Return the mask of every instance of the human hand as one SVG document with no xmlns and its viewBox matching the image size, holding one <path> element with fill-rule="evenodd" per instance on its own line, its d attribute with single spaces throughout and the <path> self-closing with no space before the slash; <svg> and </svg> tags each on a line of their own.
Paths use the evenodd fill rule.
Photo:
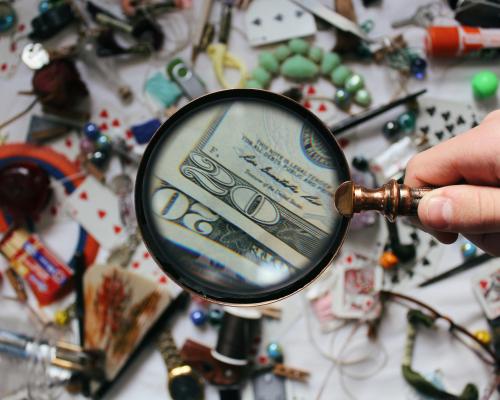
<svg viewBox="0 0 500 400">
<path fill-rule="evenodd" d="M 411 187 L 435 186 L 440 187 L 423 196 L 418 207 L 418 216 L 423 227 L 443 243 L 454 243 L 459 232 L 483 250 L 493 255 L 500 256 L 500 109 L 489 114 L 480 125 L 471 130 L 416 155 L 409 162 L 406 170 L 405 183 Z"/>
</svg>

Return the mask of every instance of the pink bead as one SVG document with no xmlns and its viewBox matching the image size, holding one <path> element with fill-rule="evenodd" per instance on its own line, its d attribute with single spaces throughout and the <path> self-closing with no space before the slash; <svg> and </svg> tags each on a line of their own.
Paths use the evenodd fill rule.
<svg viewBox="0 0 500 400">
<path fill-rule="evenodd" d="M 93 152 L 95 149 L 95 145 L 91 140 L 86 137 L 83 137 L 80 141 L 80 149 L 84 154 L 88 154 Z"/>
</svg>

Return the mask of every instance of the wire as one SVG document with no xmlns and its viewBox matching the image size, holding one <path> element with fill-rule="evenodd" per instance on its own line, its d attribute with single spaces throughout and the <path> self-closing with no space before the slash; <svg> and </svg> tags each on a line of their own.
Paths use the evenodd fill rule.
<svg viewBox="0 0 500 400">
<path fill-rule="evenodd" d="M 40 99 L 36 98 L 27 106 L 27 108 L 23 110 L 9 119 L 1 123 L 0 124 L 0 130 L 12 123 L 26 114 L 36 105 L 39 100 Z"/>
<path fill-rule="evenodd" d="M 318 353 L 323 357 L 331 362 L 332 364 L 327 373 L 321 386 L 316 399 L 319 400 L 328 381 L 334 370 L 335 366 L 339 366 L 339 375 L 342 388 L 351 400 L 355 398 L 346 386 L 344 378 L 347 377 L 358 380 L 368 379 L 382 370 L 388 362 L 388 354 L 385 348 L 379 342 L 380 351 L 374 355 L 370 354 L 357 357 L 347 358 L 341 356 L 346 353 L 349 345 L 361 326 L 366 321 L 358 319 L 336 355 L 334 355 L 334 344 L 337 336 L 337 332 L 340 327 L 347 325 L 347 321 L 333 332 L 330 344 L 330 351 L 324 351 L 315 338 L 312 331 L 310 313 L 308 309 L 307 300 L 303 294 L 302 298 L 304 307 L 304 312 L 308 337 L 309 341 Z M 374 369 L 363 374 L 356 374 L 345 370 L 345 367 L 356 365 L 372 360 L 376 361 L 379 357 L 381 353 L 382 358 L 380 363 L 376 363 Z"/>
</svg>

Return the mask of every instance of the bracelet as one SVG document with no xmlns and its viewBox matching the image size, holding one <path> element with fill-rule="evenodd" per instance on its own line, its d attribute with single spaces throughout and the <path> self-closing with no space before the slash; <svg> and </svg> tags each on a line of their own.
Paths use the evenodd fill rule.
<svg viewBox="0 0 500 400">
<path fill-rule="evenodd" d="M 344 110 L 348 109 L 352 101 L 363 107 L 368 107 L 371 102 L 371 95 L 365 87 L 363 78 L 360 74 L 352 72 L 350 68 L 342 64 L 340 56 L 334 52 L 326 52 L 318 47 L 311 47 L 308 42 L 302 39 L 292 39 L 285 45 L 281 45 L 272 52 L 264 51 L 259 54 L 259 65 L 251 71 L 250 77 L 245 83 L 246 88 L 264 89 L 269 86 L 273 77 L 279 74 L 292 81 L 303 82 L 317 79 L 320 75 L 328 78 L 336 88 L 333 100 L 338 107 Z"/>
</svg>

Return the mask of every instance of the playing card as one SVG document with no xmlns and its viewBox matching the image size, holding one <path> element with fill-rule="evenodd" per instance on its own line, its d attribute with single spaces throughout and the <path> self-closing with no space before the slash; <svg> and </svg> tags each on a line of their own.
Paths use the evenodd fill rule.
<svg viewBox="0 0 500 400">
<path fill-rule="evenodd" d="M 378 293 L 382 286 L 382 272 L 376 263 L 356 253 L 352 253 L 345 256 L 337 267 L 339 270 L 339 277 L 337 289 L 334 293 L 335 298 L 333 304 L 333 310 L 335 315 L 342 318 L 353 318 L 368 319 L 376 317 L 381 309 L 379 299 Z"/>
<path fill-rule="evenodd" d="M 473 290 L 484 312 L 488 319 L 492 320 L 500 316 L 500 266 L 497 262 L 495 266 L 492 265 L 487 271 L 473 278 L 472 281 Z"/>
<path fill-rule="evenodd" d="M 473 108 L 470 104 L 462 103 L 446 100 L 423 97 L 419 102 L 419 113 L 417 119 L 417 124 L 416 133 L 427 138 L 429 146 L 433 146 L 439 143 L 464 132 L 478 125 L 482 118 L 479 111 Z"/>
<path fill-rule="evenodd" d="M 401 262 L 396 266 L 384 271 L 384 288 L 390 290 L 402 291 L 412 287 L 416 287 L 423 282 L 445 271 L 462 262 L 459 251 L 452 254 L 446 254 L 446 259 L 443 263 L 445 245 L 439 243 L 434 237 L 410 224 L 409 221 L 402 219 L 396 222 L 399 241 L 399 246 L 414 246 L 415 252 L 415 257 L 405 262 Z M 387 224 L 383 224 L 380 234 L 385 245 L 380 254 L 384 251 L 393 251 L 388 234 Z"/>
<path fill-rule="evenodd" d="M 247 37 L 251 46 L 258 46 L 287 40 L 293 38 L 308 36 L 316 34 L 316 26 L 314 18 L 311 14 L 288 0 L 275 0 L 271 2 L 264 0 L 253 0 L 245 14 L 245 22 Z"/>
<path fill-rule="evenodd" d="M 331 87 L 324 88 L 316 85 L 304 85 L 302 88 L 303 96 L 304 100 L 303 105 L 312 112 L 325 123 L 329 123 L 333 120 L 339 118 L 339 110 L 333 103 L 325 100 L 325 99 L 333 96 Z"/>
<path fill-rule="evenodd" d="M 137 248 L 133 256 L 129 265 L 129 268 L 142 276 L 152 280 L 157 284 L 166 288 L 173 297 L 175 297 L 183 290 L 167 276 L 156 263 L 142 241 Z"/>
<path fill-rule="evenodd" d="M 134 271 L 126 270 L 120 267 L 105 265 L 94 265 L 86 270 L 84 277 L 85 325 L 85 344 L 90 348 L 103 350 L 106 355 L 105 371 L 108 379 L 113 379 L 119 371 L 150 328 L 170 302 L 171 297 L 168 291 L 160 287 L 152 281 L 141 276 Z"/>
<path fill-rule="evenodd" d="M 98 181 L 93 176 L 88 176 L 84 181 L 66 200 L 70 215 L 80 223 L 88 233 L 94 237 L 100 244 L 104 248 L 111 249 L 124 243 L 127 238 L 124 227 L 120 220 L 118 199 L 112 191 Z"/>
</svg>

